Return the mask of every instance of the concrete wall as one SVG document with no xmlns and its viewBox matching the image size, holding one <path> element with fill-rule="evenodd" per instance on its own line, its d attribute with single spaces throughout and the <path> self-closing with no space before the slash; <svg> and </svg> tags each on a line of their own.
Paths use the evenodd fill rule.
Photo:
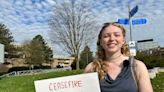
<svg viewBox="0 0 164 92">
<path fill-rule="evenodd" d="M 155 78 L 157 73 L 162 72 L 164 72 L 164 68 L 156 67 L 152 69 L 149 69 L 149 75 L 150 79 L 154 79 Z"/>
<path fill-rule="evenodd" d="M 2 44 L 0 44 L 0 63 L 4 63 L 4 45 Z"/>
</svg>

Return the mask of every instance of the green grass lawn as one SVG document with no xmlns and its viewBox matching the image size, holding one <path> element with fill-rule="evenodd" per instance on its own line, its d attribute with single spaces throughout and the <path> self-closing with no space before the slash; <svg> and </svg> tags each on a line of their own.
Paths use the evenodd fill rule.
<svg viewBox="0 0 164 92">
<path fill-rule="evenodd" d="M 45 79 L 58 77 L 72 75 L 79 74 L 83 72 L 82 70 L 77 71 L 73 70 L 75 71 L 68 71 L 56 72 L 41 74 L 37 74 L 33 75 L 23 76 L 9 77 L 0 79 L 0 92 L 35 92 L 34 83 L 35 80 L 38 80 Z M 154 92 L 164 92 L 164 73 L 159 73 L 156 78 L 152 80 L 152 81 Z"/>
<path fill-rule="evenodd" d="M 152 87 L 153 85 L 154 92 L 164 92 L 164 72 L 160 72 L 162 73 L 158 73 L 156 77 L 157 78 L 155 78 L 151 81 L 152 83 Z"/>
<path fill-rule="evenodd" d="M 47 73 L 41 74 L 37 74 L 33 75 L 23 76 L 9 77 L 0 79 L 0 92 L 35 92 L 34 84 L 34 80 L 38 80 L 52 78 L 64 76 L 79 74 L 83 72 L 82 70 L 77 71 L 73 70 L 75 71 L 64 71 Z"/>
</svg>

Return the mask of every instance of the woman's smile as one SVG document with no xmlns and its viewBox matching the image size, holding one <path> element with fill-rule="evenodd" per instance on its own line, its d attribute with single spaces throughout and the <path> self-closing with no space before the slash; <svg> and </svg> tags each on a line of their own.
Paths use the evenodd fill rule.
<svg viewBox="0 0 164 92">
<path fill-rule="evenodd" d="M 114 43 L 110 43 L 106 45 L 108 46 L 106 47 L 111 48 L 113 48 L 118 44 Z"/>
</svg>

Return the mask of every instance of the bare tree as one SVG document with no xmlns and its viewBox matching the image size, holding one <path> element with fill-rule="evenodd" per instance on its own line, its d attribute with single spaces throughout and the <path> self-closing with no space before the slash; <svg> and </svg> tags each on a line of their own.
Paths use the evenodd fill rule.
<svg viewBox="0 0 164 92">
<path fill-rule="evenodd" d="M 52 30 L 50 34 L 50 36 L 52 39 L 54 43 L 56 43 L 62 47 L 63 47 L 62 49 L 70 55 L 75 57 L 76 63 L 76 69 L 79 69 L 79 58 L 81 50 L 94 39 L 95 35 L 94 34 L 94 30 L 96 27 L 95 23 L 96 24 L 94 16 L 92 16 L 92 12 L 89 3 L 87 3 L 87 0 L 67 0 L 67 3 L 66 0 L 61 3 L 57 3 L 55 7 L 54 8 L 54 13 L 49 22 L 50 27 Z"/>
</svg>

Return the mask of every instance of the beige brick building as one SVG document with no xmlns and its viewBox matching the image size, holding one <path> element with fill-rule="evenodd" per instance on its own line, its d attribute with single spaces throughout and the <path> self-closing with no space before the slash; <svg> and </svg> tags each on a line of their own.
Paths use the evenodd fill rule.
<svg viewBox="0 0 164 92">
<path fill-rule="evenodd" d="M 54 68 L 58 65 L 65 67 L 67 67 L 71 66 L 71 65 L 75 58 L 74 57 L 60 56 L 55 56 L 57 55 L 53 56 L 53 60 L 51 64 L 51 67 Z"/>
<path fill-rule="evenodd" d="M 51 63 L 44 63 L 41 65 L 47 66 L 51 66 L 51 68 L 55 68 L 59 65 L 64 67 L 68 67 L 71 66 L 72 62 L 74 61 L 74 57 L 60 56 L 55 55 L 55 57 L 54 55 Z M 20 58 L 13 58 L 11 59 L 5 59 L 5 62 L 11 63 L 9 64 L 11 69 L 11 67 L 18 67 L 21 66 L 19 67 L 24 66 L 29 66 L 26 64 L 25 63 L 24 59 Z"/>
</svg>

